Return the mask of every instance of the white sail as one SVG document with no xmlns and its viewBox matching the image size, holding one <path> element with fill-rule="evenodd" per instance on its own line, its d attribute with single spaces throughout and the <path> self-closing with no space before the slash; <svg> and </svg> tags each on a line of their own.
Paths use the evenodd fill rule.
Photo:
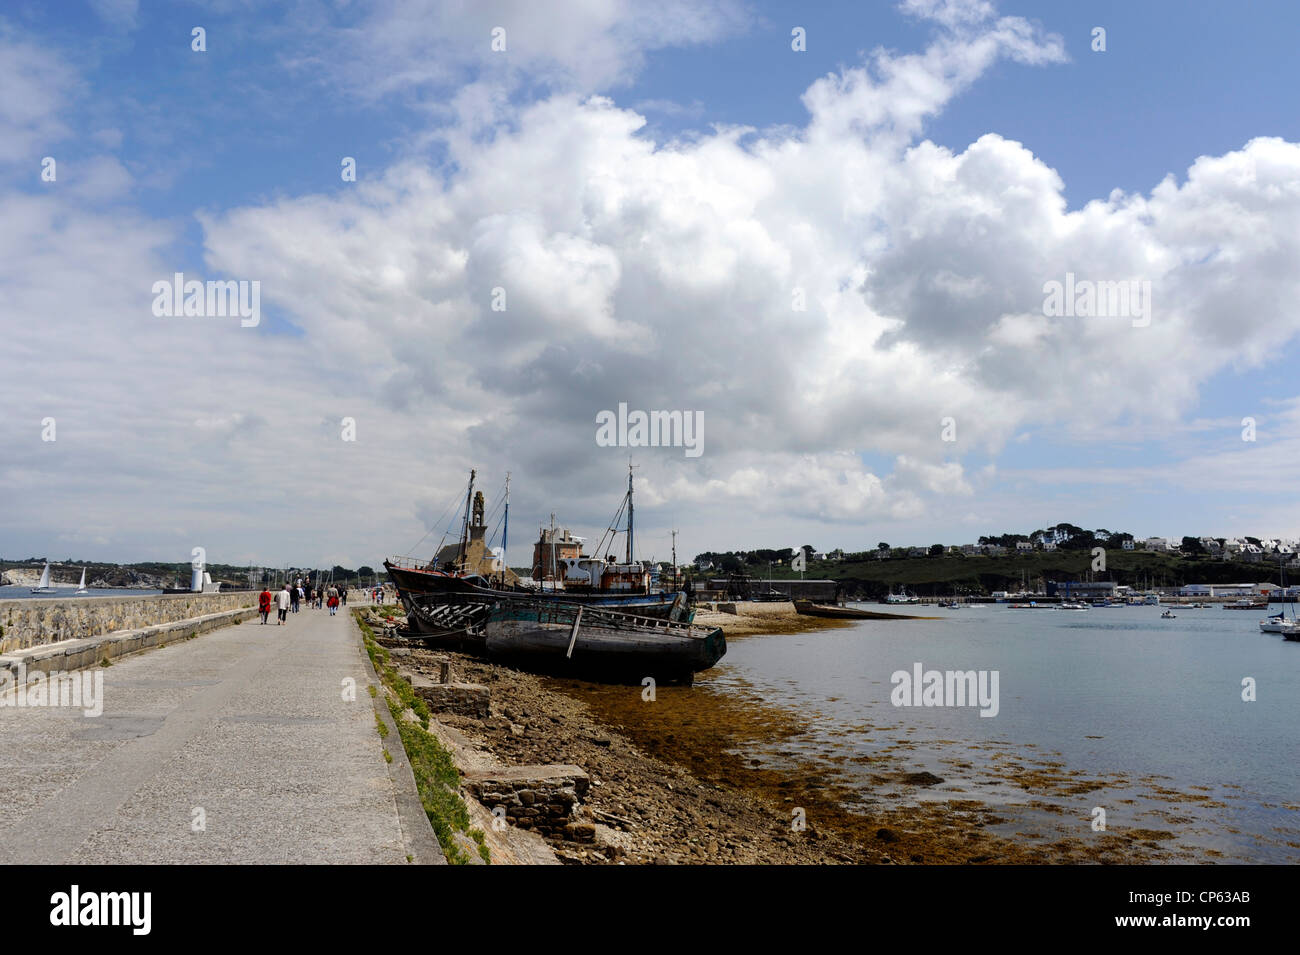
<svg viewBox="0 0 1300 955">
<path fill-rule="evenodd" d="M 86 582 L 86 568 L 83 566 L 83 570 L 78 588 L 76 592 L 78 594 L 87 593 Z"/>
<path fill-rule="evenodd" d="M 50 584 L 50 568 L 47 560 L 44 567 L 37 587 L 31 589 L 31 593 L 53 593 L 54 591 Z"/>
</svg>

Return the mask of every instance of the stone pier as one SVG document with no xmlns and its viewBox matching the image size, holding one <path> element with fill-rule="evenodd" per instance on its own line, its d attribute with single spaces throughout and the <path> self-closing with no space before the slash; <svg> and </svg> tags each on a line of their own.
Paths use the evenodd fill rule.
<svg viewBox="0 0 1300 955">
<path fill-rule="evenodd" d="M 14 599 L 0 601 L 0 654 L 66 641 L 100 636 L 117 631 L 136 630 L 256 606 L 257 593 L 240 591 L 227 593 L 124 596 Z"/>
</svg>

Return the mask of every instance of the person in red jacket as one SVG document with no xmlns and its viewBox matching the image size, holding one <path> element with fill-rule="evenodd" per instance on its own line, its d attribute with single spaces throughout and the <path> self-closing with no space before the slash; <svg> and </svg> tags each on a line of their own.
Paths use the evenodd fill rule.
<svg viewBox="0 0 1300 955">
<path fill-rule="evenodd" d="M 264 589 L 259 598 L 258 605 L 259 613 L 261 617 L 261 624 L 267 624 L 272 604 L 272 596 L 269 589 Z"/>
</svg>

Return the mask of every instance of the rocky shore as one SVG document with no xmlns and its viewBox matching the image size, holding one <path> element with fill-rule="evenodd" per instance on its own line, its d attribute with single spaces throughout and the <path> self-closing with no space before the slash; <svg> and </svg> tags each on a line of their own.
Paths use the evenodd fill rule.
<svg viewBox="0 0 1300 955">
<path fill-rule="evenodd" d="M 621 863 L 728 863 L 858 861 L 863 856 L 847 841 L 824 835 L 814 827 L 800 833 L 791 828 L 790 814 L 716 782 L 699 780 L 681 766 L 646 753 L 616 727 L 603 725 L 586 704 L 555 685 L 562 682 L 459 655 L 413 649 L 412 663 L 448 656 L 457 679 L 489 687 L 492 696 L 491 715 L 484 719 L 436 713 L 435 720 L 509 765 L 568 764 L 583 768 L 590 782 L 570 832 L 592 839 L 588 842 L 551 836 L 547 841 L 562 861 L 583 864 Z M 626 687 L 622 690 L 639 697 L 641 687 Z"/>
<path fill-rule="evenodd" d="M 797 754 L 797 740 L 806 730 L 798 716 L 753 698 L 708 687 L 658 687 L 651 701 L 641 686 L 615 686 L 532 674 L 462 654 L 430 651 L 409 644 L 402 654 L 413 665 L 434 667 L 447 659 L 456 680 L 488 687 L 491 701 L 486 717 L 435 713 L 435 720 L 456 736 L 505 765 L 560 764 L 581 768 L 590 780 L 567 828 L 543 834 L 560 861 L 576 864 L 922 864 L 1047 863 L 1171 861 L 1179 856 L 1157 832 L 1092 833 L 1082 824 L 1077 836 L 1035 841 L 1004 832 L 1005 821 L 989 806 L 970 800 L 898 805 L 886 800 L 864 807 L 861 796 Z M 759 633 L 792 633 L 837 623 L 794 615 L 788 604 L 749 604 L 732 613 L 710 609 L 697 615 L 696 623 L 724 626 L 729 640 Z M 883 761 L 874 771 L 882 785 L 923 790 L 943 780 Z M 1030 798 L 1055 784 L 1026 769 L 1023 781 Z M 786 759 L 774 761 L 755 753 L 789 741 Z"/>
</svg>

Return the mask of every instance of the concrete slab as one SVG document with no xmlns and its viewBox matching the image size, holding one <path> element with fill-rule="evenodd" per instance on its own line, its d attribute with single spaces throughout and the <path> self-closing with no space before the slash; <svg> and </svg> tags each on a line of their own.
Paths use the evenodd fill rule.
<svg viewBox="0 0 1300 955">
<path fill-rule="evenodd" d="M 250 622 L 121 659 L 103 670 L 104 713 L 90 718 L 77 707 L 0 707 L 0 861 L 26 863 L 405 863 L 410 853 L 399 822 L 395 786 L 385 762 L 367 686 L 372 679 L 350 618 L 321 611 L 291 613 L 286 627 Z"/>
</svg>

